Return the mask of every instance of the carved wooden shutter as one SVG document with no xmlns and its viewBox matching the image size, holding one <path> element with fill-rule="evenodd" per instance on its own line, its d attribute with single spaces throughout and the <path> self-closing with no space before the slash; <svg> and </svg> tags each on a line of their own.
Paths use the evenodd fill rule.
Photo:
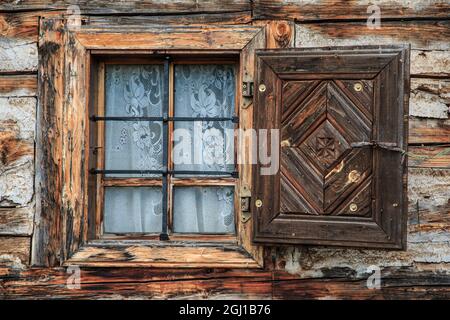
<svg viewBox="0 0 450 320">
<path fill-rule="evenodd" d="M 404 46 L 320 48 L 282 50 L 261 50 L 257 52 L 255 88 L 254 121 L 256 130 L 265 129 L 279 129 L 279 170 L 274 174 L 263 175 L 261 169 L 268 166 L 259 163 L 254 167 L 253 182 L 254 241 L 268 243 L 314 244 L 390 248 L 404 248 L 406 243 L 406 148 L 409 84 L 409 48 Z M 259 153 L 277 154 L 277 147 L 264 148 L 271 143 L 262 143 L 260 134 Z"/>
</svg>

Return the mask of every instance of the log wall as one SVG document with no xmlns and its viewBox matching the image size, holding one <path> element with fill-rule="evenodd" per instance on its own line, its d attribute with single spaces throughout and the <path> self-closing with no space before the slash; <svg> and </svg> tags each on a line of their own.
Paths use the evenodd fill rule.
<svg viewBox="0 0 450 320">
<path fill-rule="evenodd" d="M 410 1 L 404 0 L 376 1 L 381 10 L 381 24 L 379 29 L 369 29 L 366 23 L 370 1 L 301 0 L 214 0 L 198 1 L 140 0 L 110 1 L 2 0 L 0 4 L 0 298 L 111 298 L 170 298 L 174 297 L 225 298 L 416 298 L 450 297 L 450 81 L 450 0 L 432 0 Z M 178 24 L 185 25 L 221 24 L 226 25 L 259 25 L 270 24 L 272 32 L 267 41 L 270 48 L 282 45 L 301 47 L 339 45 L 412 43 L 408 189 L 409 206 L 408 250 L 404 252 L 298 246 L 294 247 L 270 247 L 265 250 L 266 269 L 262 270 L 208 270 L 106 269 L 82 269 L 82 290 L 68 290 L 65 285 L 68 275 L 64 269 L 30 269 L 30 255 L 35 213 L 35 152 L 39 18 L 66 14 L 69 5 L 77 2 L 84 21 L 92 25 Z M 371 264 L 382 268 L 382 290 L 368 290 L 365 283 Z M 277 29 L 278 23 L 282 23 L 289 28 Z"/>
</svg>

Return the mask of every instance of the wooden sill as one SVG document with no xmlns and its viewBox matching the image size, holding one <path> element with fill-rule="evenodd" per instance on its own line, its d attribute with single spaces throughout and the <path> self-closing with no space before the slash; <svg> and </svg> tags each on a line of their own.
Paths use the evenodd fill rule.
<svg viewBox="0 0 450 320">
<path fill-rule="evenodd" d="M 68 259 L 64 264 L 66 266 L 74 265 L 88 267 L 143 267 L 166 268 L 260 268 L 261 266 L 246 252 L 239 246 L 226 244 L 220 245 L 216 243 L 208 245 L 191 246 L 187 244 L 175 243 L 167 245 L 156 244 L 146 244 L 148 245 L 126 243 L 120 244 L 112 244 L 100 241 L 96 243 L 91 243 L 81 248 Z"/>
</svg>

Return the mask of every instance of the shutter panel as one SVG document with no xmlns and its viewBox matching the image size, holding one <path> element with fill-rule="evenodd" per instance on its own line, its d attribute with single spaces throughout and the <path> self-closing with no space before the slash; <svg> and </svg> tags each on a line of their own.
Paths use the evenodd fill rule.
<svg viewBox="0 0 450 320">
<path fill-rule="evenodd" d="M 315 48 L 282 50 L 259 50 L 256 54 L 256 68 L 254 112 L 254 126 L 259 133 L 258 150 L 259 159 L 253 170 L 253 185 L 254 241 L 266 243 L 310 244 L 384 248 L 405 248 L 407 207 L 406 190 L 406 163 L 408 103 L 409 91 L 409 46 L 367 46 L 359 47 Z M 263 153 L 279 155 L 279 169 L 273 174 L 261 174 L 268 165 L 260 162 Z M 264 130 L 279 129 L 278 137 L 275 131 L 271 131 L 276 144 L 270 145 L 270 134 L 266 144 L 262 138 Z"/>
</svg>

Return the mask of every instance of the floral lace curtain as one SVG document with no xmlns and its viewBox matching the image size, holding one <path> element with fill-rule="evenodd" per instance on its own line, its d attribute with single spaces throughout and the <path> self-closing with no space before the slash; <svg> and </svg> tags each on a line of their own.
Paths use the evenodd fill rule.
<svg viewBox="0 0 450 320">
<path fill-rule="evenodd" d="M 234 67 L 230 65 L 175 65 L 175 116 L 190 117 L 233 117 L 235 106 L 235 80 Z M 159 65 L 106 65 L 106 116 L 162 116 L 162 83 L 163 67 Z M 203 122 L 175 122 L 175 139 L 177 130 L 181 128 L 181 149 L 175 141 L 173 155 L 175 170 L 234 171 L 234 137 L 225 129 L 233 129 L 233 124 L 229 121 L 205 121 Z M 112 121 L 105 124 L 105 169 L 142 170 L 146 169 L 153 170 L 162 169 L 162 123 L 143 121 Z M 174 232 L 205 233 L 234 233 L 233 187 L 184 187 L 174 189 Z M 105 188 L 104 233 L 156 233 L 161 231 L 161 189 L 154 187 L 125 187 L 121 188 Z M 131 177 L 140 175 L 116 175 L 111 176 Z"/>
</svg>

